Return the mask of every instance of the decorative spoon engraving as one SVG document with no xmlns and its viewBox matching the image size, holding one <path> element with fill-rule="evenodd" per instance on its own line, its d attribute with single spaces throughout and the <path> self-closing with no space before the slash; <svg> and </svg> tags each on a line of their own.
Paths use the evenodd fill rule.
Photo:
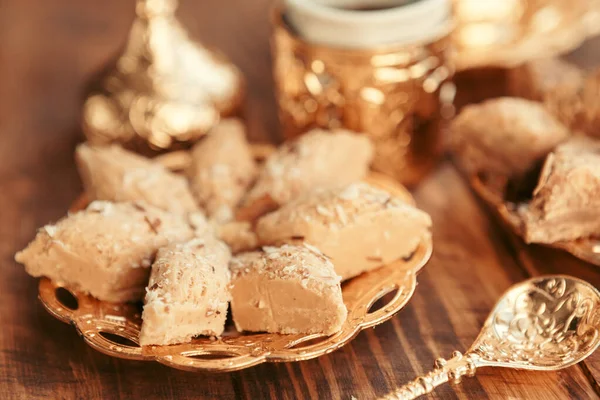
<svg viewBox="0 0 600 400">
<path fill-rule="evenodd" d="M 463 375 L 473 376 L 479 367 L 499 367 L 534 370 L 551 371 L 561 369 L 575 364 L 583 360 L 594 352 L 600 344 L 600 292 L 587 282 L 568 276 L 555 275 L 534 278 L 513 286 L 507 291 L 495 306 L 474 343 L 464 355 L 456 351 L 449 360 L 437 359 L 431 372 L 412 381 L 384 397 L 384 399 L 412 399 L 431 392 L 438 386 L 446 382 L 459 383 Z"/>
</svg>

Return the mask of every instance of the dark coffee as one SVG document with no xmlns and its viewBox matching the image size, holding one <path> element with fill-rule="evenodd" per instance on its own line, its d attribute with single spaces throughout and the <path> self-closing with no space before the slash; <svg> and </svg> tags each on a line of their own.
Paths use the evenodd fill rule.
<svg viewBox="0 0 600 400">
<path fill-rule="evenodd" d="M 421 0 L 404 0 L 402 1 L 394 2 L 393 4 L 383 5 L 371 5 L 367 4 L 354 6 L 344 7 L 340 7 L 346 10 L 357 11 L 367 11 L 365 12 L 374 11 L 378 11 L 396 8 L 412 3 L 414 3 Z M 367 1 L 364 2 L 367 3 Z"/>
<path fill-rule="evenodd" d="M 357 6 L 355 7 L 345 7 L 343 8 L 347 10 L 358 11 L 378 11 L 394 8 L 397 6 L 385 6 L 381 7 L 373 6 Z"/>
</svg>

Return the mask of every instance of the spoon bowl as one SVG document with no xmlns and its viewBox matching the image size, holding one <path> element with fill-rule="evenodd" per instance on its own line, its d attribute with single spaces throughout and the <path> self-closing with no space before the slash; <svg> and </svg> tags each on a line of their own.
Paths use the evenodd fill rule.
<svg viewBox="0 0 600 400">
<path fill-rule="evenodd" d="M 463 355 L 459 352 L 455 352 L 450 360 L 436 359 L 434 370 L 428 374 L 418 378 L 385 397 L 387 399 L 412 399 L 430 392 L 440 384 L 448 382 L 459 383 L 463 375 L 473 376 L 477 368 L 490 366 L 532 370 L 552 371 L 568 367 L 582 361 L 594 352 L 600 344 L 600 292 L 590 284 L 580 279 L 562 275 L 552 275 L 533 278 L 511 287 L 496 304 L 471 348 Z"/>
<path fill-rule="evenodd" d="M 511 287 L 495 306 L 484 326 L 482 332 L 469 351 L 479 357 L 481 364 L 486 363 L 491 366 L 515 367 L 524 369 L 543 370 L 554 370 L 567 367 L 581 361 L 591 354 L 600 344 L 600 292 L 587 282 L 566 276 L 551 276 L 534 278 Z"/>
</svg>

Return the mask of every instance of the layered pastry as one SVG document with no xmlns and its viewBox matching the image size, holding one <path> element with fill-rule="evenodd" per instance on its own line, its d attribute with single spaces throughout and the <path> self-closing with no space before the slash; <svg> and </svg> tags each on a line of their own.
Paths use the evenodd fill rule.
<svg viewBox="0 0 600 400">
<path fill-rule="evenodd" d="M 531 61 L 513 69 L 509 73 L 509 90 L 512 95 L 543 102 L 550 96 L 554 96 L 558 94 L 571 91 L 572 88 L 579 88 L 583 84 L 584 78 L 584 74 L 582 70 L 576 66 L 559 58 L 546 58 Z"/>
<path fill-rule="evenodd" d="M 260 245 L 305 242 L 315 245 L 331 259 L 337 274 L 345 280 L 404 257 L 410 256 L 429 233 L 431 220 L 428 214 L 382 190 L 373 187 L 365 183 L 354 183 L 340 189 L 316 191 L 287 204 L 279 209 L 260 218 L 257 223 L 256 230 Z"/>
<path fill-rule="evenodd" d="M 373 154 L 373 146 L 367 136 L 354 133 L 344 130 L 327 131 L 319 129 L 315 129 L 301 136 L 297 140 L 285 143 L 274 153 L 267 160 L 258 177 L 257 181 L 244 200 L 237 218 L 252 220 L 265 213 L 273 210 L 297 197 L 317 188 L 327 188 L 339 185 L 345 185 L 361 179 L 366 176 Z"/>
<path fill-rule="evenodd" d="M 232 220 L 233 211 L 254 179 L 257 170 L 250 147 L 247 141 L 243 124 L 239 120 L 229 119 L 222 122 L 214 128 L 200 141 L 192 149 L 192 163 L 188 172 L 192 190 L 200 206 L 204 209 L 208 216 L 218 221 Z"/>
<path fill-rule="evenodd" d="M 600 70 L 587 76 L 583 70 L 572 64 L 557 58 L 551 58 L 532 61 L 514 69 L 509 74 L 509 88 L 510 94 L 542 102 L 547 109 L 574 132 L 580 132 L 593 136 L 600 136 Z"/>
<path fill-rule="evenodd" d="M 577 126 L 573 129 L 578 129 L 588 135 L 593 137 L 600 138 L 600 68 L 587 77 L 585 81 L 581 92 L 582 116 L 579 118 L 581 126 Z"/>
<path fill-rule="evenodd" d="M 190 190 L 186 179 L 169 171 L 162 165 L 149 159 L 126 150 L 117 145 L 112 145 L 104 147 L 94 147 L 83 143 L 76 148 L 76 160 L 86 193 L 90 200 L 105 200 L 117 202 L 136 201 L 142 201 L 153 206 L 179 214 L 199 210 Z"/>
<path fill-rule="evenodd" d="M 230 266 L 232 275 L 231 286 L 231 304 L 233 319 L 238 331 L 260 331 L 287 334 L 310 333 L 332 334 L 340 330 L 347 317 L 347 311 L 342 298 L 340 279 L 328 258 L 315 248 L 307 245 L 299 246 L 285 245 L 281 247 L 266 247 L 261 251 L 243 253 L 233 258 Z"/>
<path fill-rule="evenodd" d="M 453 121 L 451 125 L 452 137 L 450 142 L 462 168 L 471 176 L 484 175 L 488 182 L 493 185 L 493 189 L 502 190 L 506 182 L 506 178 L 519 179 L 532 169 L 555 147 L 569 137 L 569 130 L 540 104 L 525 99 L 504 97 L 485 101 L 480 104 L 466 106 L 463 110 Z"/>
<path fill-rule="evenodd" d="M 228 287 L 230 275 L 228 266 L 231 255 L 226 245 L 209 235 L 184 243 L 174 244 L 160 249 L 153 265 L 145 298 L 140 336 L 140 345 L 164 345 L 189 342 L 193 337 L 199 335 L 220 336 L 224 330 L 230 296 Z"/>
<path fill-rule="evenodd" d="M 94 201 L 83 211 L 70 214 L 53 225 L 47 225 L 39 230 L 34 240 L 23 250 L 15 255 L 15 260 L 25 265 L 26 272 L 35 277 L 46 276 L 56 283 L 77 291 L 88 293 L 101 300 L 112 302 L 124 302 L 142 300 L 150 271 L 150 267 L 158 249 L 171 243 L 190 239 L 195 234 L 183 217 L 169 213 L 149 205 L 138 203 L 113 203 L 102 201 Z"/>
<path fill-rule="evenodd" d="M 527 207 L 522 209 L 525 231 L 525 238 L 527 242 L 550 243 L 594 236 L 600 236 L 600 142 L 586 137 L 576 137 L 557 147 L 555 151 L 548 156 L 543 168 L 538 185 L 534 192 L 533 198 Z"/>
<path fill-rule="evenodd" d="M 581 133 L 591 136 L 600 137 L 600 69 L 586 76 L 581 73 L 578 76 L 575 71 L 571 72 L 561 71 L 562 77 L 552 89 L 546 91 L 541 99 L 547 109 L 574 132 Z"/>
<path fill-rule="evenodd" d="M 600 70 L 586 76 L 583 70 L 572 64 L 557 58 L 551 58 L 532 61 L 512 70 L 509 76 L 509 84 L 511 94 L 542 102 L 549 111 L 574 132 L 580 132 L 592 136 L 600 136 Z"/>
</svg>

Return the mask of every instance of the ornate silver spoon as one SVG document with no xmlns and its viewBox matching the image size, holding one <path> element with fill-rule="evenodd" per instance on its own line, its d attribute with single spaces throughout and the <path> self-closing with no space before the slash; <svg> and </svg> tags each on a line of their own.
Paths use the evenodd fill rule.
<svg viewBox="0 0 600 400">
<path fill-rule="evenodd" d="M 431 392 L 438 386 L 446 382 L 459 383 L 463 375 L 473 376 L 479 367 L 500 367 L 533 370 L 552 371 L 573 365 L 583 360 L 594 352 L 600 343 L 600 292 L 589 283 L 573 277 L 554 275 L 533 278 L 511 287 L 496 304 L 471 348 L 463 355 L 456 350 L 450 360 L 437 359 L 431 372 L 412 381 L 384 397 L 384 399 L 412 399 Z"/>
</svg>

